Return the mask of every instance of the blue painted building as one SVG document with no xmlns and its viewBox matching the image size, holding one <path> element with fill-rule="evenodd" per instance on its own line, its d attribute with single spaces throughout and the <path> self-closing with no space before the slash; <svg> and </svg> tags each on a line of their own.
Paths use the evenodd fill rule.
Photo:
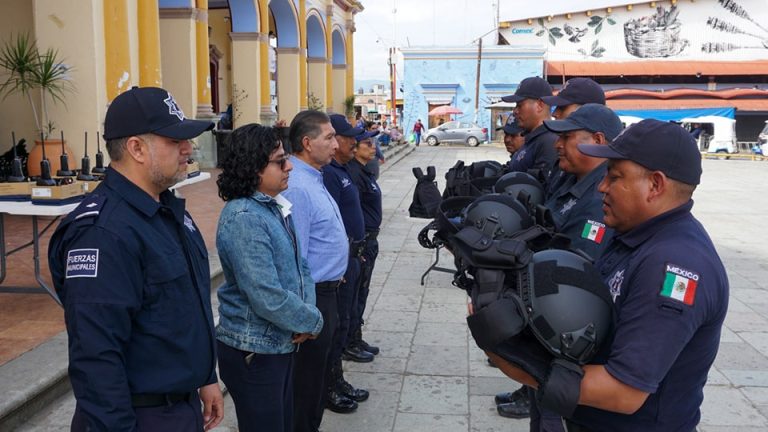
<svg viewBox="0 0 768 432">
<path fill-rule="evenodd" d="M 524 46 L 491 46 L 482 48 L 478 112 L 475 114 L 475 99 L 478 51 L 476 46 L 448 47 L 408 48 L 401 49 L 404 59 L 404 77 L 403 81 L 404 99 L 402 127 L 409 132 L 418 118 L 430 128 L 438 123 L 439 117 L 429 117 L 427 112 L 441 105 L 449 105 L 459 108 L 464 114 L 451 116 L 451 119 L 474 122 L 492 132 L 496 125 L 500 111 L 508 112 L 509 108 L 499 110 L 489 109 L 490 105 L 499 102 L 502 96 L 514 93 L 520 81 L 529 76 L 543 76 L 544 68 L 544 49 L 540 47 Z"/>
</svg>

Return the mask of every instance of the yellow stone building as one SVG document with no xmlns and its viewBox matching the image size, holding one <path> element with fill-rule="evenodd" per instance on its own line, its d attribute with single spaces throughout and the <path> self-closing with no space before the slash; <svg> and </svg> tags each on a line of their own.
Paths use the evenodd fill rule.
<svg viewBox="0 0 768 432">
<path fill-rule="evenodd" d="M 104 116 L 109 103 L 120 93 L 134 86 L 162 86 L 171 92 L 187 116 L 193 118 L 215 118 L 232 103 L 235 126 L 253 122 L 271 124 L 278 119 L 289 121 L 301 110 L 311 107 L 344 113 L 344 99 L 353 94 L 353 53 L 354 17 L 364 8 L 358 0 L 1 0 L 0 26 L 3 43 L 19 34 L 28 33 L 41 49 L 56 48 L 67 66 L 75 91 L 65 95 L 65 105 L 48 102 L 50 117 L 58 130 L 64 130 L 76 162 L 83 155 L 83 131 L 91 136 L 102 129 Z M 0 149 L 10 149 L 10 131 L 30 142 L 37 134 L 32 110 L 24 97 L 12 95 L 0 102 Z M 202 160 L 215 159 L 212 136 L 206 135 L 198 140 Z M 88 152 L 93 155 L 95 143 L 91 140 Z"/>
</svg>

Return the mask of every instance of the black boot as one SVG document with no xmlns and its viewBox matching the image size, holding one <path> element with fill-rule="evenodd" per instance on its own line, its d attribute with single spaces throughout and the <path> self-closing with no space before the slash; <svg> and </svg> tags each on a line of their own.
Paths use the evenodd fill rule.
<svg viewBox="0 0 768 432">
<path fill-rule="evenodd" d="M 334 412 L 343 414 L 355 412 L 358 407 L 358 403 L 344 395 L 339 393 L 335 391 L 331 391 L 328 395 L 326 404 L 326 408 Z"/>
<path fill-rule="evenodd" d="M 368 343 L 362 339 L 362 332 L 360 327 L 355 331 L 354 338 L 350 342 L 350 344 L 355 344 L 359 346 L 363 350 L 375 355 L 379 354 L 380 350 L 379 347 L 373 346 Z"/>
<path fill-rule="evenodd" d="M 374 355 L 366 351 L 361 348 L 356 344 L 351 344 L 342 352 L 342 359 L 344 360 L 356 362 L 361 363 L 365 363 L 372 362 L 374 358 Z"/>
<path fill-rule="evenodd" d="M 530 417 L 530 401 L 527 388 L 524 386 L 514 392 L 510 393 L 503 393 L 496 396 L 497 409 L 498 414 L 504 417 L 518 419 Z"/>
<path fill-rule="evenodd" d="M 358 389 L 354 387 L 343 378 L 343 375 L 336 383 L 336 392 L 341 394 L 356 402 L 362 402 L 366 401 L 369 397 L 369 392 L 364 389 Z"/>
</svg>

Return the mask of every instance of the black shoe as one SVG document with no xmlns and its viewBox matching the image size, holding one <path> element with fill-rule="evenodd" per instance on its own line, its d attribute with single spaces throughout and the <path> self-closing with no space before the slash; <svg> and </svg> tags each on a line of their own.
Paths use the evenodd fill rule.
<svg viewBox="0 0 768 432">
<path fill-rule="evenodd" d="M 526 386 L 522 386 L 513 392 L 508 392 L 497 394 L 495 397 L 495 403 L 498 405 L 502 404 L 511 403 L 523 398 L 528 399 L 528 391 Z"/>
<path fill-rule="evenodd" d="M 336 386 L 336 392 L 341 394 L 356 402 L 362 402 L 366 401 L 369 397 L 369 392 L 364 389 L 356 389 L 349 383 L 342 378 L 341 380 L 337 381 Z"/>
<path fill-rule="evenodd" d="M 497 405 L 497 411 L 500 416 L 508 418 L 519 419 L 530 417 L 530 399 L 527 397 L 516 400 L 510 403 L 505 403 Z"/>
<path fill-rule="evenodd" d="M 358 407 L 358 403 L 353 400 L 335 391 L 331 391 L 327 397 L 326 408 L 334 412 L 343 414 L 355 412 Z"/>
<path fill-rule="evenodd" d="M 372 362 L 374 358 L 374 355 L 368 352 L 363 350 L 359 347 L 354 345 L 348 347 L 343 351 L 342 355 L 342 359 L 347 361 L 351 361 L 361 363 L 365 363 Z"/>
<path fill-rule="evenodd" d="M 368 352 L 374 355 L 378 355 L 380 351 L 379 347 L 373 346 L 369 344 L 365 341 L 361 339 L 357 342 L 357 343 L 359 347 Z"/>
</svg>

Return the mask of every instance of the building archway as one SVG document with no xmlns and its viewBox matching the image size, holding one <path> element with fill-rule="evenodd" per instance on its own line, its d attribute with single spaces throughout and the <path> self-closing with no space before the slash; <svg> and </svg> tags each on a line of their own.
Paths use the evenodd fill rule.
<svg viewBox="0 0 768 432">
<path fill-rule="evenodd" d="M 326 38 L 325 31 L 320 14 L 315 10 L 311 10 L 307 19 L 307 30 L 306 34 L 307 42 L 307 83 L 309 106 L 311 108 L 318 108 L 326 103 L 327 97 L 327 91 L 326 78 L 327 74 L 326 67 L 327 63 L 326 56 Z"/>
<path fill-rule="evenodd" d="M 333 111 L 339 113 L 345 113 L 344 100 L 346 96 L 346 42 L 343 35 L 343 31 L 339 26 L 334 26 L 332 34 L 332 85 Z"/>
<path fill-rule="evenodd" d="M 299 82 L 300 78 L 299 66 L 300 56 L 298 13 L 293 2 L 289 0 L 270 0 L 269 7 L 275 28 L 269 30 L 274 31 L 276 38 L 276 74 L 275 91 L 277 103 L 276 107 L 278 118 L 288 120 L 292 119 L 299 111 L 301 98 Z"/>
</svg>

